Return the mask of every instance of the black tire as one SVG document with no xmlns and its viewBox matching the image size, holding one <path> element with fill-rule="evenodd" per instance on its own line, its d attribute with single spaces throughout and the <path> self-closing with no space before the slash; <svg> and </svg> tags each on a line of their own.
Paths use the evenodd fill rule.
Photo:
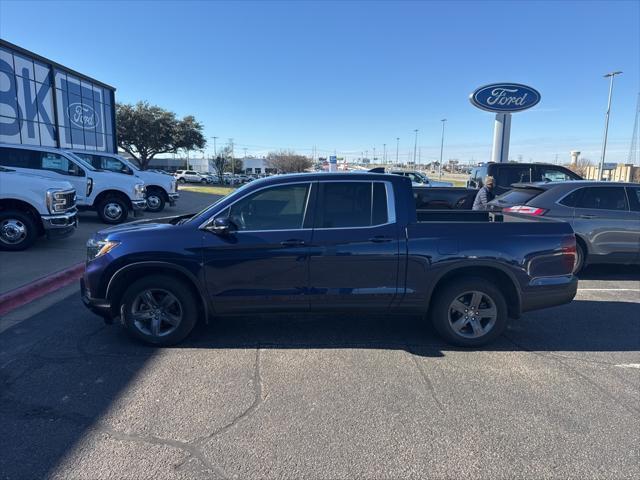
<svg viewBox="0 0 640 480">
<path fill-rule="evenodd" d="M 177 182 L 182 184 L 186 183 L 186 182 L 185 178 L 182 177 L 178 179 Z"/>
<path fill-rule="evenodd" d="M 508 317 L 507 305 L 503 295 L 498 288 L 489 279 L 478 277 L 472 277 L 465 279 L 457 279 L 447 284 L 436 292 L 430 311 L 430 316 L 432 324 L 441 337 L 452 345 L 463 347 L 477 347 L 488 343 L 494 340 L 503 333 L 507 325 Z M 469 308 L 462 311 L 453 308 L 454 301 L 459 300 L 461 305 L 471 307 L 471 300 L 467 306 L 467 299 L 473 299 L 474 292 L 482 296 L 476 312 Z M 495 318 L 491 324 L 489 318 L 482 315 L 474 315 L 474 313 L 480 311 L 490 312 L 495 307 Z M 486 332 L 478 336 L 475 332 L 478 324 L 478 330 L 486 328 Z M 453 323 L 463 326 L 459 331 L 453 328 Z M 468 321 L 464 313 L 468 310 L 471 310 Z"/>
<path fill-rule="evenodd" d="M 32 216 L 25 212 L 17 210 L 8 210 L 4 211 L 0 211 L 0 249 L 11 251 L 18 251 L 27 249 L 35 242 L 38 236 L 38 228 Z"/>
<path fill-rule="evenodd" d="M 166 195 L 164 191 L 158 188 L 147 189 L 147 205 L 146 210 L 153 213 L 161 212 L 165 208 L 166 200 Z"/>
<path fill-rule="evenodd" d="M 116 195 L 109 195 L 99 202 L 97 209 L 98 215 L 104 223 L 113 225 L 123 223 L 128 217 L 129 209 L 128 202 L 120 196 Z"/>
<path fill-rule="evenodd" d="M 573 271 L 573 275 L 580 273 L 584 267 L 586 262 L 586 258 L 587 254 L 584 248 L 579 241 L 576 244 L 576 260 Z"/>
<path fill-rule="evenodd" d="M 198 321 L 198 301 L 188 286 L 180 280 L 162 275 L 151 275 L 134 282 L 124 293 L 118 310 L 123 312 L 123 322 L 127 331 L 132 337 L 149 344 L 160 346 L 169 346 L 179 343 L 189 335 Z M 141 297 L 144 293 L 151 291 L 156 301 L 161 302 L 164 298 L 161 292 L 167 292 L 175 297 L 179 304 L 180 320 L 176 327 L 163 320 L 159 327 L 160 335 L 154 335 L 152 331 L 151 320 L 141 320 L 136 314 L 145 313 L 144 309 L 140 310 L 141 302 Z M 173 314 L 175 315 L 178 310 L 174 309 Z M 165 332 L 161 333 L 164 327 Z"/>
</svg>

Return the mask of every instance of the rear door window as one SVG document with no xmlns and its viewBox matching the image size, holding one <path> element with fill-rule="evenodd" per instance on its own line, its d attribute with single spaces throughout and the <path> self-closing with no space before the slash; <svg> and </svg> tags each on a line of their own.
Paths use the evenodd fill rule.
<svg viewBox="0 0 640 480">
<path fill-rule="evenodd" d="M 627 191 L 630 203 L 631 209 L 635 211 L 640 211 L 640 187 L 627 187 Z"/>
<path fill-rule="evenodd" d="M 501 165 L 497 167 L 497 176 L 496 181 L 499 186 L 510 188 L 511 185 L 515 183 L 522 183 L 531 182 L 531 167 L 527 166 L 511 166 Z"/>
<path fill-rule="evenodd" d="M 385 183 L 380 182 L 322 182 L 320 186 L 320 192 L 317 206 L 315 228 L 352 228 L 365 227 L 384 224 L 389 222 L 386 189 Z"/>
<path fill-rule="evenodd" d="M 575 207 L 584 189 L 577 189 L 559 201 L 560 204 L 569 207 Z"/>
<path fill-rule="evenodd" d="M 592 209 L 625 211 L 629 209 L 624 187 L 612 187 L 587 187 L 583 189 L 584 191 L 576 206 L 577 208 Z"/>
</svg>

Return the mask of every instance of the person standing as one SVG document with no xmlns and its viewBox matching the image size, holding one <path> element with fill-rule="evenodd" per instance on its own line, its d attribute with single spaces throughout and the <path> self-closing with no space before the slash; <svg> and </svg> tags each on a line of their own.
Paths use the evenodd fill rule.
<svg viewBox="0 0 640 480">
<path fill-rule="evenodd" d="M 487 176 L 484 180 L 484 184 L 482 188 L 477 192 L 473 205 L 472 210 L 487 210 L 489 202 L 495 198 L 493 191 L 495 184 L 495 179 L 491 176 Z"/>
</svg>

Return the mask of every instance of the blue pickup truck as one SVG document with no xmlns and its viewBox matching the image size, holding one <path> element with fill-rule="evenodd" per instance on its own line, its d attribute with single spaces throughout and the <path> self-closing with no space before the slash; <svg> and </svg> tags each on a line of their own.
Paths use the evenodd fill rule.
<svg viewBox="0 0 640 480">
<path fill-rule="evenodd" d="M 488 212 L 417 210 L 410 180 L 396 175 L 372 173 L 320 173 L 277 176 L 251 182 L 197 214 L 135 222 L 101 231 L 88 241 L 87 266 L 81 282 L 81 295 L 87 307 L 111 323 L 117 318 L 134 337 L 155 345 L 172 345 L 184 339 L 198 322 L 225 315 L 278 312 L 341 313 L 368 311 L 425 315 L 443 338 L 454 345 L 473 347 L 487 343 L 503 333 L 509 318 L 517 318 L 524 312 L 570 302 L 576 294 L 577 280 L 572 274 L 577 241 L 569 224 L 546 219 Z"/>
</svg>

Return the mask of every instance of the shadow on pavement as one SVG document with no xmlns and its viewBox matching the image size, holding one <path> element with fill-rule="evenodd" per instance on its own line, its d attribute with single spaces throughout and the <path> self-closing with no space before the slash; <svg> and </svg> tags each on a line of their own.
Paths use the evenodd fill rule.
<svg viewBox="0 0 640 480">
<path fill-rule="evenodd" d="M 443 343 L 420 318 L 385 316 L 316 316 L 299 319 L 293 316 L 238 317 L 221 319 L 210 325 L 199 327 L 188 340 L 178 347 L 162 349 L 148 347 L 132 340 L 118 326 L 106 326 L 85 310 L 75 295 L 0 334 L 0 424 L 4 427 L 0 439 L 0 468 L 3 478 L 39 478 L 51 475 L 69 452 L 92 431 L 113 436 L 127 425 L 109 431 L 100 421 L 117 404 L 118 398 L 136 382 L 156 355 L 178 355 L 176 362 L 188 361 L 190 349 L 224 350 L 229 349 L 381 349 L 404 350 L 412 354 L 439 360 L 455 349 Z M 567 305 L 526 315 L 513 323 L 505 336 L 482 351 L 636 351 L 640 349 L 640 323 L 637 318 L 639 303 L 583 301 L 579 300 Z"/>
<path fill-rule="evenodd" d="M 636 280 L 640 281 L 640 265 L 608 265 L 593 265 L 585 267 L 583 271 L 579 273 L 578 278 L 581 280 Z"/>
</svg>

